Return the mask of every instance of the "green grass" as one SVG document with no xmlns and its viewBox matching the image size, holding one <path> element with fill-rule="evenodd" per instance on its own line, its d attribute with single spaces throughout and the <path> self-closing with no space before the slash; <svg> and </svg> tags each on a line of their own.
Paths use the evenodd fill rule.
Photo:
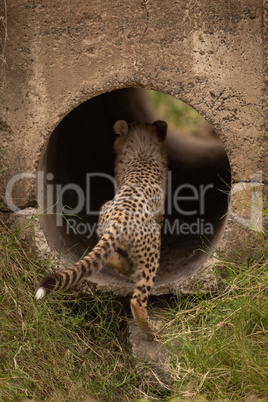
<svg viewBox="0 0 268 402">
<path fill-rule="evenodd" d="M 0 357 L 0 401 L 24 400 L 71 401 L 83 401 L 92 396 L 99 401 L 134 401 L 144 398 L 148 400 L 168 400 L 176 397 L 180 400 L 194 400 L 201 396 L 203 400 L 237 401 L 252 397 L 260 401 L 268 400 L 268 247 L 264 236 L 260 235 L 258 241 L 249 258 L 242 258 L 243 253 L 237 253 L 239 261 L 225 261 L 225 279 L 221 279 L 221 288 L 218 295 L 210 297 L 203 295 L 178 299 L 174 297 L 166 303 L 167 333 L 162 340 L 170 351 L 172 363 L 170 369 L 173 382 L 169 390 L 162 393 L 153 388 L 143 374 L 146 370 L 145 362 L 134 367 L 128 336 L 127 318 L 128 312 L 118 299 L 102 294 L 94 294 L 90 297 L 75 297 L 72 293 L 53 294 L 44 301 L 34 301 L 34 285 L 48 268 L 21 239 L 21 232 L 1 223 L 0 252 L 1 291 L 0 310 L 1 334 Z"/>
<path fill-rule="evenodd" d="M 1 324 L 0 371 L 0 400 L 22 400 L 29 398 L 37 400 L 74 401 L 82 400 L 92 394 L 104 401 L 113 400 L 116 394 L 126 400 L 123 396 L 128 394 L 135 398 L 135 388 L 130 385 L 137 376 L 131 365 L 131 357 L 127 334 L 126 315 L 122 304 L 114 298 L 101 295 L 78 298 L 70 294 L 53 295 L 43 302 L 34 301 L 34 286 L 47 268 L 38 259 L 35 254 L 26 255 L 25 246 L 19 239 L 20 233 L 12 231 L 2 223 L 0 248 L 1 280 L 0 320 Z"/>
<path fill-rule="evenodd" d="M 148 91 L 151 102 L 153 106 L 157 112 L 160 118 L 168 122 L 169 127 L 177 130 L 180 134 L 191 135 L 202 137 L 208 139 L 215 138 L 215 134 L 213 129 L 211 125 L 194 109 L 183 102 L 169 95 L 156 91 Z"/>
<path fill-rule="evenodd" d="M 175 387 L 180 397 L 203 395 L 209 400 L 243 400 L 251 395 L 256 395 L 261 398 L 268 398 L 268 249 L 265 237 L 259 236 L 259 247 L 255 249 L 254 257 L 249 264 L 247 260 L 237 263 L 225 261 L 226 278 L 222 279 L 221 290 L 218 295 L 213 297 L 200 296 L 178 300 L 174 307 L 170 309 L 170 317 L 169 330 L 166 341 L 170 347 L 174 357 L 173 375 L 177 378 Z M 177 359 L 177 345 L 181 346 L 181 356 Z"/>
</svg>

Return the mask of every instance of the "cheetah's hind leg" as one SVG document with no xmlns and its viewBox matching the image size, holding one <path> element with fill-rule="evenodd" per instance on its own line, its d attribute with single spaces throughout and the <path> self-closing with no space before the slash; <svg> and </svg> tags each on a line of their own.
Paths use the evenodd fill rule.
<svg viewBox="0 0 268 402">
<path fill-rule="evenodd" d="M 131 307 L 132 313 L 142 333 L 146 336 L 148 340 L 153 340 L 158 330 L 154 325 L 150 322 L 147 309 L 148 297 L 154 283 L 156 272 L 159 264 L 157 261 L 151 266 L 150 271 L 142 266 L 139 267 L 139 272 L 138 281 L 136 282 L 135 289 L 133 295 L 131 299 Z"/>
<path fill-rule="evenodd" d="M 127 276 L 131 281 L 131 279 L 133 272 L 133 264 L 131 260 L 128 257 L 127 253 L 122 250 L 122 249 L 118 248 L 116 252 L 111 256 L 108 262 L 108 265 L 116 271 L 123 276 Z"/>
</svg>

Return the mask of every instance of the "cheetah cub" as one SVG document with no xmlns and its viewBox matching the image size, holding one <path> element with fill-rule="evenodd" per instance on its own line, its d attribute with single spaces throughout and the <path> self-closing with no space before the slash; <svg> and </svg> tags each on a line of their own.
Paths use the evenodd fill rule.
<svg viewBox="0 0 268 402">
<path fill-rule="evenodd" d="M 131 307 L 133 315 L 142 332 L 151 341 L 154 337 L 154 326 L 150 323 L 147 311 L 148 296 L 153 286 L 160 259 L 161 225 L 162 226 L 167 183 L 167 157 L 165 143 L 167 124 L 163 121 L 156 121 L 152 124 L 136 123 L 129 124 L 123 120 L 118 120 L 113 127 L 117 136 L 114 146 L 116 155 L 115 170 L 115 178 L 118 188 L 114 198 L 103 205 L 100 212 L 97 232 L 99 239 L 98 243 L 87 256 L 69 268 L 44 277 L 37 286 L 36 299 L 42 298 L 50 292 L 76 285 L 89 276 L 100 271 L 106 263 L 122 273 L 131 273 L 130 277 L 135 283 L 134 293 L 131 299 Z"/>
</svg>

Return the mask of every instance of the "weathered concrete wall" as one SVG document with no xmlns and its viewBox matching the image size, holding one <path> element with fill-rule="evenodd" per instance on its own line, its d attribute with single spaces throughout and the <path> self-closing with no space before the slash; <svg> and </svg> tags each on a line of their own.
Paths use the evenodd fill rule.
<svg viewBox="0 0 268 402">
<path fill-rule="evenodd" d="M 193 2 L 188 0 L 148 1 L 135 2 L 98 0 L 90 2 L 84 0 L 65 2 L 61 0 L 33 1 L 22 1 L 7 2 L 7 10 L 2 10 L 3 20 L 7 22 L 7 37 L 3 33 L 2 72 L 0 117 L 1 121 L 1 163 L 3 167 L 1 178 L 1 205 L 6 204 L 5 192 L 8 182 L 18 173 L 27 172 L 30 176 L 14 183 L 12 195 L 14 203 L 21 208 L 36 206 L 37 196 L 35 175 L 51 134 L 65 116 L 82 103 L 96 96 L 117 89 L 131 87 L 153 89 L 173 95 L 191 105 L 215 127 L 223 143 L 229 159 L 233 182 L 258 182 L 262 177 L 255 172 L 266 170 L 263 144 L 264 120 L 258 112 L 264 114 L 268 111 L 265 99 L 267 88 L 267 49 L 264 44 L 264 37 L 267 33 L 266 15 L 267 5 L 260 0 L 241 0 L 222 2 L 217 0 Z M 220 246 L 224 252 L 234 247 L 235 240 L 248 229 L 230 214 Z M 248 218 L 250 213 L 240 203 L 241 190 L 232 199 L 234 214 Z M 253 185 L 249 185 L 248 196 L 242 200 L 250 204 Z M 131 108 L 137 115 L 135 103 Z"/>
</svg>

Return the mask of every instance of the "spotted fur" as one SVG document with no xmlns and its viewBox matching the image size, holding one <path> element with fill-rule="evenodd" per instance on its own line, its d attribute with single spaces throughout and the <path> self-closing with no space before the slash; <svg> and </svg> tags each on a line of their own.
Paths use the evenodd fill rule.
<svg viewBox="0 0 268 402">
<path fill-rule="evenodd" d="M 120 273 L 127 274 L 135 283 L 135 287 L 131 302 L 132 313 L 142 332 L 151 340 L 154 336 L 154 329 L 149 320 L 147 309 L 148 296 L 153 286 L 160 259 L 161 228 L 163 220 L 167 181 L 167 160 L 165 142 L 167 124 L 162 121 L 157 121 L 152 124 L 138 123 L 127 124 L 124 120 L 120 120 L 115 123 L 114 130 L 118 136 L 115 142 L 114 147 L 116 153 L 115 174 L 118 190 L 113 200 L 109 201 L 102 206 L 99 216 L 98 231 L 99 242 L 88 255 L 68 269 L 47 276 L 41 280 L 37 287 L 36 298 L 42 298 L 50 292 L 76 285 L 87 277 L 100 271 L 106 262 Z"/>
</svg>

